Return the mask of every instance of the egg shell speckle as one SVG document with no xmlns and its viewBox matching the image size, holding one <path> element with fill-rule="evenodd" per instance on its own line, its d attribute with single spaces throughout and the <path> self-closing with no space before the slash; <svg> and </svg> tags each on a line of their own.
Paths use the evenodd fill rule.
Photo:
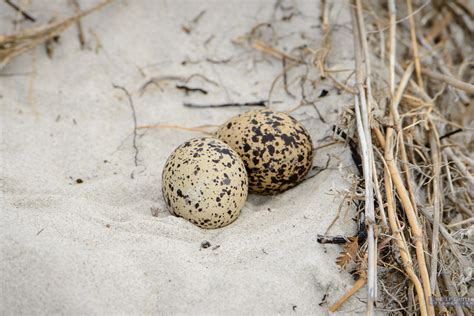
<svg viewBox="0 0 474 316">
<path fill-rule="evenodd" d="M 248 179 L 244 164 L 236 152 L 225 143 L 215 138 L 205 137 L 190 140 L 179 146 L 168 159 L 164 167 L 162 175 L 162 190 L 163 196 L 172 213 L 177 216 L 182 217 L 202 228 L 217 228 L 225 226 L 237 219 L 248 195 Z"/>
<path fill-rule="evenodd" d="M 235 150 L 241 157 L 246 167 L 249 178 L 249 191 L 261 194 L 273 194 L 284 191 L 302 182 L 312 166 L 313 154 L 313 148 L 311 138 L 304 126 L 292 117 L 285 113 L 268 110 L 257 110 L 244 113 L 230 119 L 218 130 L 216 136 Z"/>
</svg>

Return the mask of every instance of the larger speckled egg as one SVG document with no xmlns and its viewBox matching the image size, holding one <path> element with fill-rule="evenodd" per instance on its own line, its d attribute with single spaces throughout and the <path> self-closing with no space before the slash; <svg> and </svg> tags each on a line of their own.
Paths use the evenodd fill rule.
<svg viewBox="0 0 474 316">
<path fill-rule="evenodd" d="M 248 192 L 248 179 L 244 164 L 239 156 L 233 149 L 223 142 L 214 138 L 207 137 L 189 140 L 177 148 L 168 159 L 164 167 L 162 175 L 162 190 L 163 196 L 172 214 L 186 219 L 202 228 L 217 228 L 225 226 L 237 219 L 246 200 Z"/>
<path fill-rule="evenodd" d="M 312 166 L 313 154 L 312 142 L 309 134 L 302 124 L 288 114 L 269 110 L 258 110 L 247 112 L 232 118 L 218 130 L 216 136 L 235 150 L 241 157 L 246 167 L 249 178 L 249 191 L 261 194 L 273 194 L 284 191 L 300 183 L 305 177 Z"/>
</svg>

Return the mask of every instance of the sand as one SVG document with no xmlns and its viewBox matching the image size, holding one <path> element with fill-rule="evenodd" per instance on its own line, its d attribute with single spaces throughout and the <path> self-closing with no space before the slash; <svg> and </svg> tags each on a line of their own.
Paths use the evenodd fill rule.
<svg viewBox="0 0 474 316">
<path fill-rule="evenodd" d="M 354 170 L 347 148 L 342 144 L 317 150 L 314 166 L 323 166 L 331 156 L 329 168 L 291 190 L 273 197 L 250 196 L 238 220 L 226 228 L 214 230 L 203 230 L 169 214 L 161 195 L 161 173 L 166 157 L 183 141 L 203 134 L 175 129 L 140 129 L 136 138 L 137 166 L 134 161 L 132 109 L 122 91 L 112 88 L 113 84 L 124 86 L 132 95 L 138 125 L 157 124 L 175 124 L 189 127 L 207 124 L 217 125 L 250 108 L 193 109 L 184 107 L 183 102 L 206 104 L 233 102 L 250 102 L 267 99 L 272 80 L 282 72 L 281 62 L 249 48 L 237 46 L 230 41 L 248 32 L 258 23 L 273 21 L 279 47 L 289 52 L 291 48 L 305 43 L 314 48 L 321 44 L 320 7 L 311 1 L 284 1 L 285 6 L 296 5 L 301 12 L 287 21 L 277 21 L 290 11 L 274 10 L 274 1 L 116 1 L 101 11 L 82 20 L 88 49 L 80 50 L 75 26 L 63 33 L 51 59 L 47 57 L 43 46 L 21 56 L 0 71 L 1 161 L 1 220 L 0 311 L 1 315 L 83 314 L 327 314 L 327 306 L 352 286 L 353 280 L 347 272 L 340 272 L 334 261 L 341 247 L 319 245 L 316 235 L 324 233 L 337 214 L 344 194 L 351 186 L 349 174 Z M 338 93 L 331 82 L 319 80 L 313 92 L 307 87 L 308 97 L 313 98 L 326 123 L 322 122 L 310 105 L 291 113 L 310 130 L 315 147 L 330 142 L 331 127 L 340 111 L 351 102 L 351 95 Z M 330 13 L 334 26 L 333 50 L 328 61 L 331 66 L 353 69 L 353 53 L 348 8 L 341 2 L 333 1 Z M 149 87 L 142 96 L 138 89 L 151 76 L 189 76 L 195 73 L 204 75 L 217 83 L 217 86 L 195 77 L 188 85 L 206 89 L 209 94 L 191 93 L 187 95 L 171 82 Z M 286 111 L 300 101 L 299 76 L 306 73 L 301 69 L 289 74 L 289 86 L 297 98 L 290 98 L 283 90 L 281 81 L 275 86 L 272 108 Z M 64 0 L 47 2 L 33 1 L 28 11 L 39 21 L 48 21 L 52 15 L 67 16 L 74 10 Z M 344 210 L 330 234 L 353 234 L 356 226 L 351 219 L 353 212 Z M 14 12 L 2 2 L 0 6 L 0 34 L 13 31 Z M 341 313 L 363 312 L 366 293 L 363 289 L 340 309 Z M 205 9 L 198 23 L 189 22 Z M 324 88 L 329 92 L 325 98 L 317 98 Z M 80 1 L 84 9 L 95 1 Z M 209 249 L 200 247 L 203 241 L 211 243 Z M 189 34 L 183 31 L 182 24 L 192 28 Z M 263 35 L 272 36 L 268 28 Z"/>
</svg>

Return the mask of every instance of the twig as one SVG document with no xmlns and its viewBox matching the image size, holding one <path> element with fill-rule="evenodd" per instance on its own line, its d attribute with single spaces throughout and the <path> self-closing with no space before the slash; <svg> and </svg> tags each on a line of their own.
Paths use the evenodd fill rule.
<svg viewBox="0 0 474 316">
<path fill-rule="evenodd" d="M 436 287 L 438 262 L 439 231 L 440 213 L 442 209 L 441 201 L 440 176 L 441 170 L 440 145 L 436 126 L 430 121 L 432 132 L 430 135 L 430 141 L 431 155 L 433 163 L 433 206 L 434 214 L 431 249 L 431 265 L 430 284 L 433 296 Z"/>
<path fill-rule="evenodd" d="M 396 61 L 395 63 L 396 51 L 396 7 L 395 0 L 388 0 L 389 18 L 389 85 L 391 97 L 393 98 L 395 93 L 395 67 Z"/>
<path fill-rule="evenodd" d="M 329 12 L 329 5 L 327 2 L 327 0 L 322 0 L 321 3 L 321 13 L 322 11 L 320 18 L 323 33 L 327 33 L 329 30 L 329 24 L 328 20 Z"/>
<path fill-rule="evenodd" d="M 397 218 L 396 211 L 396 204 L 393 191 L 393 186 L 391 177 L 391 173 L 387 165 L 388 161 L 384 163 L 385 192 L 387 201 L 387 212 L 392 234 L 400 252 L 400 257 L 403 263 L 403 267 L 412 283 L 415 287 L 418 297 L 421 315 L 427 315 L 427 304 L 421 283 L 414 270 L 412 261 L 408 247 L 401 233 L 400 225 Z M 387 130 L 387 145 L 385 151 L 387 154 L 391 149 L 392 129 Z"/>
<path fill-rule="evenodd" d="M 445 75 L 449 77 L 454 78 L 449 68 L 442 59 L 439 55 L 435 48 L 432 47 L 420 33 L 418 37 L 418 38 L 420 42 L 428 53 L 437 61 L 440 71 Z M 464 90 L 458 89 L 460 90 L 457 94 L 464 104 L 468 104 L 470 103 L 470 99 L 469 98 L 466 94 Z"/>
<path fill-rule="evenodd" d="M 407 5 L 409 17 L 410 31 L 410 32 L 412 43 L 413 54 L 415 62 L 415 66 L 418 84 L 422 90 L 424 86 L 423 81 L 421 74 L 421 70 L 420 59 L 418 51 L 418 45 L 416 33 L 416 28 L 414 18 L 412 12 L 413 14 L 412 0 L 407 0 Z"/>
<path fill-rule="evenodd" d="M 327 170 L 331 159 L 331 158 L 328 154 L 328 158 L 324 167 L 313 166 L 308 174 L 304 179 L 303 181 L 305 181 L 312 178 L 316 176 L 325 170 Z M 313 170 L 316 170 L 316 172 L 312 173 Z"/>
<path fill-rule="evenodd" d="M 457 79 L 452 76 L 447 75 L 443 74 L 424 68 L 421 72 L 432 78 L 438 80 L 442 81 L 458 89 L 465 91 L 469 93 L 474 93 L 474 85 Z"/>
<path fill-rule="evenodd" d="M 15 10 L 19 12 L 24 18 L 32 22 L 36 22 L 36 19 L 29 14 L 21 8 L 9 0 L 5 0 L 5 2 Z"/>
<path fill-rule="evenodd" d="M 457 128 L 459 129 L 456 129 L 450 132 L 445 134 L 439 138 L 440 141 L 445 138 L 447 138 L 458 133 L 463 131 L 463 129 L 461 128 Z"/>
<path fill-rule="evenodd" d="M 394 20 L 394 25 L 399 24 L 405 21 L 411 17 L 416 15 L 417 14 L 428 5 L 433 2 L 431 1 L 433 0 L 426 0 L 425 2 L 410 14 L 405 16 L 404 17 L 397 20 Z M 384 31 L 390 28 L 390 23 L 388 26 L 381 28 L 372 30 L 367 32 L 368 34 L 377 33 Z"/>
<path fill-rule="evenodd" d="M 4 67 L 11 59 L 58 35 L 73 23 L 85 16 L 95 11 L 99 10 L 114 0 L 102 0 L 102 1 L 88 9 L 84 10 L 77 14 L 59 21 L 40 26 L 22 30 L 17 33 L 6 35 L 0 35 L 0 69 Z"/>
<path fill-rule="evenodd" d="M 469 171 L 462 161 L 457 157 L 449 147 L 445 147 L 444 150 L 447 154 L 450 159 L 455 163 L 458 168 L 458 169 L 462 174 L 468 181 L 470 184 L 474 186 L 474 178 Z"/>
<path fill-rule="evenodd" d="M 376 240 L 374 236 L 375 213 L 374 211 L 373 168 L 374 164 L 373 159 L 372 142 L 369 121 L 370 109 L 368 100 L 371 100 L 371 84 L 370 77 L 371 73 L 368 49 L 366 38 L 365 26 L 362 11 L 362 4 L 360 0 L 355 0 L 356 9 L 352 9 L 352 15 L 356 64 L 356 87 L 358 90 L 358 95 L 354 97 L 355 103 L 355 107 L 357 128 L 363 160 L 363 170 L 365 186 L 365 210 L 366 224 L 368 228 L 367 240 L 368 244 L 367 250 L 368 254 L 368 274 L 367 278 L 368 290 L 367 312 L 368 316 L 373 314 L 373 309 L 377 296 L 377 251 Z M 365 73 L 362 72 L 362 60 L 364 60 L 364 65 Z M 366 97 L 363 84 L 367 90 L 367 95 Z"/>
<path fill-rule="evenodd" d="M 458 222 L 447 225 L 448 229 L 449 228 L 453 227 L 467 224 L 472 223 L 474 223 L 474 217 L 472 217 L 467 219 L 466 219 Z"/>
<path fill-rule="evenodd" d="M 318 233 L 317 238 L 317 242 L 321 244 L 344 244 L 348 242 L 348 238 L 344 236 L 331 236 L 319 235 Z"/>
<path fill-rule="evenodd" d="M 350 289 L 341 297 L 333 304 L 329 307 L 329 311 L 334 312 L 348 299 L 353 295 L 366 284 L 367 280 L 366 278 L 359 278 L 354 284 L 352 288 Z"/>
<path fill-rule="evenodd" d="M 427 311 L 429 307 L 428 298 L 431 294 L 428 272 L 426 266 L 422 241 L 422 234 L 414 208 L 407 190 L 404 185 L 393 156 L 393 142 L 392 138 L 393 134 L 393 123 L 397 118 L 395 109 L 397 108 L 411 75 L 413 71 L 413 65 L 410 65 L 405 72 L 399 84 L 397 91 L 390 104 L 391 113 L 389 127 L 387 128 L 385 154 L 385 160 L 387 164 L 387 171 L 390 175 L 390 180 L 386 174 L 385 180 L 386 186 L 389 181 L 394 183 L 406 214 L 411 228 L 416 250 L 417 258 L 423 285 L 416 283 L 418 279 L 412 271 L 405 269 L 410 278 L 415 285 L 417 292 L 422 315 L 427 315 Z M 392 226 L 392 231 L 399 228 Z M 388 192 L 386 192 L 387 196 L 388 199 Z"/>
<path fill-rule="evenodd" d="M 178 85 L 177 83 L 176 88 L 179 89 L 184 90 L 185 94 L 187 95 L 191 92 L 199 92 L 205 95 L 209 94 L 208 93 L 207 91 L 201 88 L 192 88 L 185 85 Z"/>
<path fill-rule="evenodd" d="M 260 40 L 256 40 L 253 44 L 252 46 L 253 48 L 268 54 L 276 58 L 280 59 L 285 58 L 288 60 L 298 63 L 304 63 L 304 61 L 285 53 L 279 50 Z"/>
<path fill-rule="evenodd" d="M 382 198 L 380 187 L 377 176 L 373 176 L 374 184 L 374 190 L 377 198 L 377 202 L 379 210 L 380 215 L 382 219 L 382 226 L 384 227 L 388 227 L 388 224 L 384 208 L 384 204 Z M 376 167 L 374 163 L 373 168 L 373 174 L 376 174 Z M 382 153 L 378 152 L 380 153 L 378 154 L 382 156 Z"/>
<path fill-rule="evenodd" d="M 283 76 L 283 80 L 285 92 L 291 97 L 294 98 L 296 97 L 290 92 L 288 88 L 287 75 L 286 57 L 284 57 L 282 58 Z"/>
<path fill-rule="evenodd" d="M 387 130 L 385 156 L 386 161 L 390 175 L 395 185 L 397 192 L 406 214 L 412 231 L 412 238 L 415 245 L 417 258 L 423 287 L 424 295 L 421 297 L 421 293 L 417 293 L 419 298 L 423 298 L 424 302 L 420 302 L 420 307 L 423 306 L 430 315 L 434 315 L 434 311 L 433 306 L 430 305 L 428 299 L 431 294 L 429 277 L 425 260 L 422 239 L 422 231 L 416 215 L 415 209 L 408 192 L 404 185 L 393 155 L 393 144 L 392 139 L 393 131 L 393 127 L 389 126 Z M 413 68 L 409 66 L 401 80 L 397 92 L 391 102 L 391 122 L 397 119 L 396 116 L 396 109 L 398 106 L 402 95 L 410 78 Z"/>
<path fill-rule="evenodd" d="M 163 81 L 178 81 L 186 83 L 188 83 L 194 78 L 200 78 L 209 83 L 215 86 L 218 86 L 219 84 L 203 75 L 198 73 L 195 73 L 187 77 L 172 75 L 167 75 L 155 77 L 152 77 L 148 79 L 143 83 L 139 89 L 140 96 L 141 95 L 142 95 L 150 84 L 154 84 L 158 86 L 159 88 L 159 83 Z"/>
<path fill-rule="evenodd" d="M 260 100 L 260 101 L 241 103 L 234 103 L 214 104 L 202 104 L 202 105 L 190 103 L 184 103 L 182 104 L 186 107 L 197 108 L 214 108 L 229 107 L 233 107 L 254 106 L 258 106 L 265 107 L 267 104 L 267 100 Z"/>
<path fill-rule="evenodd" d="M 146 125 L 138 126 L 137 129 L 142 129 L 161 128 L 165 128 L 181 130 L 202 133 L 208 135 L 215 135 L 213 134 L 215 133 L 206 131 L 205 129 L 211 127 L 216 128 L 221 126 L 217 125 L 205 125 L 194 127 L 186 127 L 178 125 L 166 124 L 153 124 L 151 125 Z"/>
<path fill-rule="evenodd" d="M 186 25 L 182 25 L 182 30 L 186 33 L 188 34 L 191 33 L 194 28 L 202 17 L 206 12 L 206 10 L 203 10 L 194 18 Z"/>
<path fill-rule="evenodd" d="M 139 152 L 138 148 L 136 144 L 137 132 L 137 122 L 136 113 L 132 98 L 130 94 L 127 89 L 123 87 L 118 85 L 112 84 L 113 88 L 118 89 L 123 91 L 127 97 L 129 102 L 129 105 L 132 111 L 133 125 L 134 123 L 133 132 L 133 139 L 132 144 L 135 151 L 134 158 L 134 163 L 137 168 L 138 164 L 138 156 Z M 132 177 L 133 179 L 133 175 L 132 173 Z"/>
<path fill-rule="evenodd" d="M 346 141 L 349 146 L 351 152 L 351 156 L 356 167 L 357 168 L 360 175 L 363 175 L 362 164 L 362 158 L 359 153 L 357 149 L 357 145 L 353 139 L 349 137 L 346 133 L 337 127 L 333 125 L 332 129 L 335 133 Z"/>
<path fill-rule="evenodd" d="M 402 164 L 403 170 L 405 177 L 411 202 L 415 206 L 415 196 L 413 186 L 412 176 L 412 172 L 409 167 L 405 143 L 402 131 L 403 131 L 402 122 L 398 110 L 398 105 L 401 101 L 403 95 L 403 91 L 398 91 L 401 93 L 394 96 L 390 105 L 390 112 L 393 116 L 395 125 L 399 134 L 397 136 L 399 143 L 400 153 Z M 403 75 L 402 80 L 406 76 L 410 76 L 413 71 L 413 64 L 410 64 Z"/>
<path fill-rule="evenodd" d="M 77 20 L 76 25 L 77 25 L 78 33 L 78 37 L 81 48 L 82 49 L 84 49 L 86 43 L 84 34 L 81 20 Z M 78 0 L 71 0 L 76 10 L 76 13 L 79 13 L 81 10 Z"/>
</svg>

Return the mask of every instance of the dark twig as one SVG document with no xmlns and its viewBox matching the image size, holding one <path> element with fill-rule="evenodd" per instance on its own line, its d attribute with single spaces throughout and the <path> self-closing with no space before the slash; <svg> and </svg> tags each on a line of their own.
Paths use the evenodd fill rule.
<svg viewBox="0 0 474 316">
<path fill-rule="evenodd" d="M 315 110 L 317 114 L 319 119 L 322 123 L 326 123 L 326 121 L 319 110 L 314 102 L 309 103 L 311 104 L 311 105 Z"/>
<path fill-rule="evenodd" d="M 199 92 L 205 95 L 209 94 L 208 93 L 207 91 L 201 88 L 192 88 L 185 85 L 178 85 L 177 83 L 176 88 L 179 89 L 184 90 L 185 94 L 187 95 L 191 92 Z"/>
<path fill-rule="evenodd" d="M 335 133 L 345 140 L 347 141 L 351 151 L 351 155 L 354 162 L 358 170 L 360 175 L 363 175 L 362 164 L 362 159 L 358 151 L 357 146 L 357 145 L 353 139 L 349 137 L 346 133 L 339 128 L 333 125 L 332 129 Z"/>
<path fill-rule="evenodd" d="M 201 74 L 195 73 L 187 77 L 178 76 L 172 75 L 168 75 L 156 77 L 153 77 L 147 80 L 140 88 L 140 94 L 143 94 L 148 85 L 153 84 L 157 85 L 159 88 L 159 83 L 163 81 L 176 81 L 181 82 L 188 83 L 194 78 L 200 78 L 209 83 L 215 86 L 219 86 L 219 84 L 203 75 Z"/>
<path fill-rule="evenodd" d="M 359 242 L 362 244 L 364 243 L 366 238 L 367 238 L 367 232 L 365 222 L 365 218 L 364 213 L 361 213 L 359 220 L 358 230 L 356 235 L 352 237 L 340 236 L 342 235 L 334 236 L 320 235 L 319 233 L 317 236 L 317 242 L 321 244 L 344 244 L 346 243 L 351 239 L 349 238 L 353 238 L 357 237 Z"/>
<path fill-rule="evenodd" d="M 266 100 L 261 100 L 261 101 L 242 103 L 227 103 L 221 104 L 201 105 L 189 103 L 184 103 L 182 104 L 186 107 L 197 108 L 213 108 L 228 107 L 232 107 L 253 106 L 260 106 L 264 107 L 266 106 L 268 101 Z"/>
<path fill-rule="evenodd" d="M 5 0 L 5 2 L 15 10 L 19 12 L 24 18 L 32 22 L 36 22 L 36 19 L 29 14 L 18 6 L 9 0 Z"/>
<path fill-rule="evenodd" d="M 133 134 L 133 147 L 135 151 L 134 159 L 134 163 L 137 168 L 138 165 L 138 152 L 139 154 L 138 148 L 136 144 L 137 132 L 137 124 L 136 113 L 132 98 L 130 94 L 126 88 L 113 84 L 112 83 L 113 88 L 121 90 L 125 93 L 128 99 L 132 112 L 132 116 L 134 125 Z M 132 173 L 132 177 L 133 179 L 133 175 Z"/>
<path fill-rule="evenodd" d="M 348 242 L 348 238 L 344 236 L 331 236 L 319 235 L 318 233 L 317 238 L 317 242 L 321 244 L 344 244 Z"/>
<path fill-rule="evenodd" d="M 311 173 L 311 171 L 316 170 L 315 172 L 311 174 L 308 174 L 304 180 L 305 181 L 312 178 L 316 176 L 323 171 L 328 169 L 331 158 L 330 154 L 329 156 L 328 154 L 328 158 L 324 167 L 320 167 L 316 166 L 313 167 L 310 172 Z"/>
<path fill-rule="evenodd" d="M 447 138 L 453 135 L 463 131 L 462 127 L 452 131 L 445 134 L 438 139 L 441 140 L 445 138 Z"/>
</svg>

